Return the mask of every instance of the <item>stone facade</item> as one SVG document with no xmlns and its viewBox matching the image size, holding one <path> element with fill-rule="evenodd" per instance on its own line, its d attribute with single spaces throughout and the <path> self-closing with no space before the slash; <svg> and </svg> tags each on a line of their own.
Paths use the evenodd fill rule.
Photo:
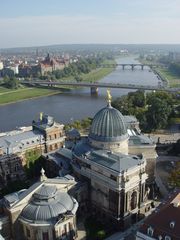
<svg viewBox="0 0 180 240">
<path fill-rule="evenodd" d="M 15 154 L 12 154 L 8 155 L 1 155 L 0 158 L 0 189 L 1 189 L 6 186 L 9 182 L 12 182 L 17 180 L 21 180 L 25 179 L 25 173 L 23 167 L 23 163 L 22 165 L 23 160 L 22 157 Z"/>
<path fill-rule="evenodd" d="M 28 155 L 32 156 L 30 155 L 37 153 L 40 155 L 53 151 L 63 147 L 65 140 L 64 125 L 56 123 L 52 117 L 46 115 L 42 115 L 42 120 L 38 119 L 37 121 L 33 121 L 32 126 L 32 130 L 22 131 L 16 131 L 8 133 L 1 137 L 0 138 L 0 180 L 1 178 L 0 188 L 3 188 L 8 182 L 19 180 L 23 180 L 25 176 L 24 167 L 27 163 L 27 159 Z"/>
<path fill-rule="evenodd" d="M 77 201 L 72 197 L 69 196 L 69 190 L 74 187 L 76 183 L 74 179 L 67 176 L 63 178 L 47 179 L 45 175 L 41 176 L 41 181 L 36 183 L 26 190 L 24 190 L 5 196 L 1 202 L 0 212 L 1 210 L 0 221 L 4 220 L 3 221 L 2 230 L 2 234 L 5 240 L 15 239 L 13 240 L 48 240 L 67 239 L 71 240 L 76 239 L 77 235 L 76 231 L 76 213 L 78 205 Z M 48 197 L 49 201 L 45 201 L 47 206 L 51 205 L 52 213 L 48 208 L 44 208 L 40 216 L 40 208 L 46 205 L 40 203 L 40 202 L 44 200 L 38 200 L 40 205 L 36 210 L 36 215 L 30 212 L 27 216 L 28 219 L 34 218 L 34 220 L 27 220 L 24 212 L 28 206 L 35 198 L 35 196 L 39 196 L 41 199 L 41 194 L 43 194 L 42 197 Z M 57 195 L 56 200 L 61 193 L 64 197 L 59 199 L 60 202 L 56 202 L 51 195 L 56 193 L 51 193 L 51 189 L 56 189 Z M 58 204 L 62 204 L 66 207 L 66 202 L 69 202 L 68 206 L 72 209 L 72 212 L 62 207 L 57 209 Z M 56 211 L 63 211 L 57 218 L 53 218 L 53 215 L 53 214 L 57 215 Z M 50 211 L 49 214 L 52 214 L 52 217 L 48 217 L 49 215 L 45 213 L 46 210 Z M 47 191 L 42 190 L 43 186 L 47 188 Z M 54 206 L 56 206 L 56 210 L 52 211 Z M 71 208 L 71 203 L 73 205 Z M 42 221 L 40 220 L 42 217 Z"/>
</svg>

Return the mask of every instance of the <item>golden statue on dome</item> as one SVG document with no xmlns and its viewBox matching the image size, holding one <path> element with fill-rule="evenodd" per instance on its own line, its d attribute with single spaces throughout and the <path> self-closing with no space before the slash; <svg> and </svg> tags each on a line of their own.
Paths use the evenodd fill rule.
<svg viewBox="0 0 180 240">
<path fill-rule="evenodd" d="M 110 89 L 107 89 L 107 100 L 108 104 L 111 104 L 112 97 L 111 94 Z"/>
</svg>

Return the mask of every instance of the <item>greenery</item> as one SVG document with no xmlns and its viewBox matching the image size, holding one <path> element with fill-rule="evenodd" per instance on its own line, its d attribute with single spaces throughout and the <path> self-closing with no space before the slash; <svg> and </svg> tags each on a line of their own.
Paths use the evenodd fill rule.
<svg viewBox="0 0 180 240">
<path fill-rule="evenodd" d="M 168 81 L 170 87 L 180 87 L 180 76 L 178 75 L 173 71 L 172 71 L 168 68 L 163 68 L 159 67 L 156 69 L 157 71 L 160 75 L 161 76 Z"/>
<path fill-rule="evenodd" d="M 36 97 L 44 96 L 48 95 L 55 94 L 59 93 L 61 91 L 58 89 L 56 90 L 48 88 L 20 88 L 15 90 L 13 89 L 9 89 L 1 87 L 0 90 L 0 104 L 3 104 L 15 102 L 22 100 L 28 99 Z"/>
<path fill-rule="evenodd" d="M 98 54 L 95 56 L 88 56 L 90 57 L 79 58 L 77 62 L 73 62 L 71 63 L 63 69 L 61 70 L 56 70 L 52 72 L 48 72 L 46 75 L 39 77 L 42 79 L 48 79 L 55 80 L 71 78 L 78 80 L 76 81 L 81 81 L 84 79 L 80 76 L 83 74 L 87 74 L 94 70 L 98 68 L 101 64 L 111 62 L 116 62 L 113 59 L 112 55 L 108 55 Z"/>
<path fill-rule="evenodd" d="M 26 151 L 25 156 L 26 160 L 26 164 L 25 168 L 26 174 L 29 179 L 36 177 L 38 177 L 42 166 L 41 153 L 41 149 L 36 148 L 38 149 L 28 150 Z"/>
<path fill-rule="evenodd" d="M 82 120 L 76 120 L 72 123 L 65 125 L 65 130 L 71 130 L 69 129 L 74 128 L 80 130 L 88 129 L 90 126 L 92 122 L 92 118 L 86 118 Z"/>
<path fill-rule="evenodd" d="M 137 92 L 130 93 L 126 96 L 121 97 L 112 102 L 112 105 L 119 110 L 125 115 L 132 115 L 136 116 L 140 123 L 140 128 L 145 132 L 149 132 L 154 131 L 158 129 L 162 129 L 167 127 L 169 123 L 171 118 L 180 118 L 180 113 L 178 108 L 179 104 L 179 98 L 174 94 L 169 93 L 165 92 L 151 92 L 146 94 L 142 91 L 138 90 Z"/>
<path fill-rule="evenodd" d="M 15 77 L 10 77 L 6 76 L 5 78 L 4 76 L 3 82 L 5 87 L 8 88 L 13 89 L 17 89 L 19 85 L 19 82 L 17 78 Z"/>
<path fill-rule="evenodd" d="M 107 238 L 106 233 L 105 229 L 106 229 L 105 225 L 98 221 L 97 220 L 97 219 L 93 217 L 88 217 L 90 218 L 86 219 L 85 223 L 85 227 L 87 232 L 87 239 L 92 240 L 101 240 Z"/>
</svg>

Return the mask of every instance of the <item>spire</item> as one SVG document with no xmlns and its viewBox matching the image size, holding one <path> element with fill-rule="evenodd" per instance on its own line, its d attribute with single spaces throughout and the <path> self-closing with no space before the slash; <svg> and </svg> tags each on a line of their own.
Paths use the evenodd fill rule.
<svg viewBox="0 0 180 240">
<path fill-rule="evenodd" d="M 41 172 L 40 180 L 41 182 L 46 180 L 47 178 L 45 174 L 45 171 L 42 167 Z"/>
<path fill-rule="evenodd" d="M 112 98 L 111 94 L 110 89 L 107 89 L 107 100 L 108 106 L 111 106 L 111 102 Z"/>
</svg>

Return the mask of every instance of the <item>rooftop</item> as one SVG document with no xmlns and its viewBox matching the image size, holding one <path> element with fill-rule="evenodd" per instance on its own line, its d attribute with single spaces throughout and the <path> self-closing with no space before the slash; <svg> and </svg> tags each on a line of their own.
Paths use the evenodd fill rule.
<svg viewBox="0 0 180 240">
<path fill-rule="evenodd" d="M 176 240 L 180 239 L 180 204 L 180 193 L 176 194 L 176 195 L 172 197 L 169 197 L 168 201 L 166 203 L 162 203 L 160 207 L 160 208 L 155 211 L 146 219 L 144 223 L 140 228 L 139 232 L 146 234 L 147 234 L 147 230 L 150 226 L 153 230 L 153 236 L 156 240 L 160 234 L 163 238 L 162 238 L 163 240 L 166 235 L 170 237 L 174 240 Z"/>
<path fill-rule="evenodd" d="M 120 172 L 125 171 L 128 169 L 132 168 L 141 164 L 145 161 L 144 159 L 134 155 L 127 155 L 120 153 L 114 153 L 110 151 L 106 150 L 98 150 L 94 148 L 89 145 L 87 139 L 84 139 L 77 143 L 73 151 L 76 156 L 87 159 L 103 166 L 111 169 L 119 173 Z"/>
</svg>

